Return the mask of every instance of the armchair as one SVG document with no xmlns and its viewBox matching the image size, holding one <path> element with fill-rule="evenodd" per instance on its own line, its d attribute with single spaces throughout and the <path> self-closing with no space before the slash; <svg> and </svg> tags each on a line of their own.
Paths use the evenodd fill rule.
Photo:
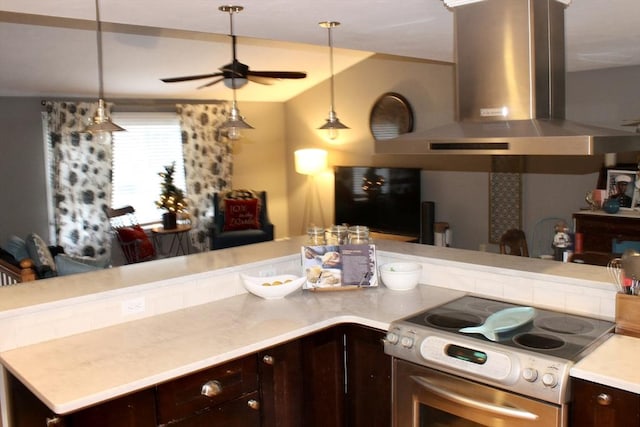
<svg viewBox="0 0 640 427">
<path fill-rule="evenodd" d="M 265 191 L 238 190 L 233 190 L 223 193 L 213 193 L 213 204 L 214 216 L 213 221 L 209 228 L 210 240 L 210 249 L 214 250 L 274 240 L 274 226 L 268 218 L 267 203 L 267 196 Z"/>
<path fill-rule="evenodd" d="M 135 215 L 135 209 L 131 206 L 127 206 L 117 209 L 107 208 L 107 217 L 109 218 L 112 230 L 119 244 L 127 264 L 137 263 L 156 259 L 156 252 L 155 248 L 143 229 L 140 225 Z"/>
</svg>

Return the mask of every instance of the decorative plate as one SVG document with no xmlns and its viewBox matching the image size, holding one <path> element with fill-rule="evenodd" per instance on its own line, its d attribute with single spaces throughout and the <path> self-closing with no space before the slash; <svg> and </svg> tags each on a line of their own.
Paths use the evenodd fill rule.
<svg viewBox="0 0 640 427">
<path fill-rule="evenodd" d="M 397 93 L 390 92 L 382 95 L 375 101 L 370 114 L 370 129 L 373 135 L 376 140 L 383 140 L 395 138 L 402 134 L 413 131 L 413 112 L 409 103 L 406 98 Z"/>
</svg>

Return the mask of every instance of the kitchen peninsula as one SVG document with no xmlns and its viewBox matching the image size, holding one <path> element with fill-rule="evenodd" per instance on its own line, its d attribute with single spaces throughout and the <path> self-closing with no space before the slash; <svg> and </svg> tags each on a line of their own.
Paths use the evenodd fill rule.
<svg viewBox="0 0 640 427">
<path fill-rule="evenodd" d="M 376 241 L 378 263 L 411 259 L 423 265 L 422 285 L 409 292 L 392 292 L 383 286 L 351 292 L 310 292 L 301 290 L 282 300 L 264 300 L 245 292 L 238 274 L 301 273 L 300 250 L 303 238 L 286 240 L 166 259 L 62 278 L 47 279 L 0 289 L 0 360 L 7 371 L 16 377 L 56 414 L 65 414 L 248 355 L 285 342 L 341 324 L 349 323 L 384 331 L 393 320 L 455 298 L 466 293 L 612 320 L 615 314 L 615 290 L 605 268 L 384 240 Z M 3 393 L 3 425 L 9 425 L 7 395 Z"/>
</svg>

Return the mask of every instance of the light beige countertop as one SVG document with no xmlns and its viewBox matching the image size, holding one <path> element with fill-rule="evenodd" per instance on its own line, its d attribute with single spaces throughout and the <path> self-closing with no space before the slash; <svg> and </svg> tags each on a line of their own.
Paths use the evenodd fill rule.
<svg viewBox="0 0 640 427">
<path fill-rule="evenodd" d="M 63 414 L 302 336 L 336 324 L 350 322 L 385 330 L 391 321 L 440 304 L 466 293 L 611 320 L 614 315 L 616 291 L 605 268 L 392 241 L 376 241 L 378 263 L 401 260 L 413 260 L 422 264 L 421 285 L 415 290 L 403 292 L 391 291 L 382 286 L 358 291 L 315 293 L 301 290 L 281 300 L 265 300 L 246 293 L 239 279 L 239 273 L 301 274 L 300 249 L 303 237 L 285 241 L 270 242 L 155 261 L 97 272 L 37 281 L 0 290 L 0 362 L 55 412 Z M 141 305 L 141 313 L 126 313 L 125 306 Z M 1 394 L 0 408 L 6 408 L 6 396 Z"/>
<path fill-rule="evenodd" d="M 56 413 L 64 414 L 134 390 L 140 389 L 296 338 L 336 324 L 351 322 L 386 330 L 392 320 L 455 298 L 461 292 L 421 285 L 414 290 L 401 292 L 383 288 L 344 292 L 312 292 L 300 290 L 281 300 L 265 300 L 250 294 L 240 295 L 186 309 L 20 348 L 1 353 L 2 363 L 11 371 Z"/>
<path fill-rule="evenodd" d="M 616 334 L 599 346 L 589 355 L 572 367 L 571 376 L 612 387 L 640 394 L 640 371 L 639 367 L 640 361 L 640 339 Z"/>
</svg>

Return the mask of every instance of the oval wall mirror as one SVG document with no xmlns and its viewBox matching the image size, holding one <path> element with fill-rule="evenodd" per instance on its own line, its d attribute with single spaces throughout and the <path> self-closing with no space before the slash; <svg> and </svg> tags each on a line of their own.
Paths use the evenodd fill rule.
<svg viewBox="0 0 640 427">
<path fill-rule="evenodd" d="M 413 131 L 413 112 L 409 103 L 406 98 L 397 93 L 390 92 L 382 95 L 375 101 L 370 114 L 370 129 L 372 134 L 376 140 L 383 140 L 395 138 L 402 134 Z"/>
</svg>

